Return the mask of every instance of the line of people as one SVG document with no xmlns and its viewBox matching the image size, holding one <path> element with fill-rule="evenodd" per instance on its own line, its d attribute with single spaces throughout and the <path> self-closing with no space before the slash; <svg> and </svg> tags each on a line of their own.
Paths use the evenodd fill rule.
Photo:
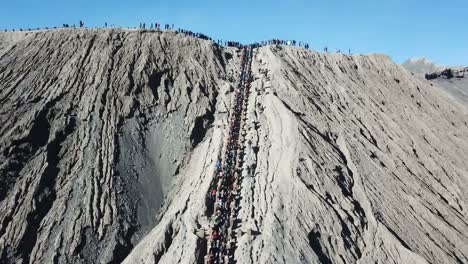
<svg viewBox="0 0 468 264">
<path fill-rule="evenodd" d="M 157 22 L 150 24 L 148 29 L 161 29 L 161 24 Z M 171 24 L 165 24 L 164 27 L 165 31 L 166 30 L 174 29 L 174 24 L 170 25 Z M 140 22 L 139 27 L 139 29 L 146 29 L 146 23 L 142 22 Z M 106 24 L 107 26 L 107 23 Z"/>
<path fill-rule="evenodd" d="M 216 171 L 207 196 L 207 215 L 212 218 L 212 223 L 208 250 L 205 260 L 207 264 L 234 263 L 234 251 L 236 247 L 237 239 L 234 228 L 236 227 L 235 222 L 238 214 L 241 196 L 240 191 L 242 181 L 241 172 L 243 157 L 242 147 L 244 139 L 241 134 L 245 120 L 246 111 L 248 100 L 251 77 L 251 73 L 252 48 L 249 46 L 244 46 L 239 87 L 235 92 L 233 110 L 229 127 L 224 158 L 217 161 L 215 165 Z"/>
<path fill-rule="evenodd" d="M 202 33 L 196 33 L 189 30 L 181 29 L 180 28 L 176 30 L 177 33 L 181 33 L 186 35 L 189 36 L 206 40 L 208 40 L 212 41 L 212 38 Z"/>
<path fill-rule="evenodd" d="M 175 32 L 184 34 L 188 36 L 211 41 L 219 46 L 231 47 L 235 47 L 240 49 L 246 45 L 244 45 L 237 41 L 224 41 L 220 39 L 215 40 L 207 35 L 202 33 L 196 33 L 190 30 L 178 28 Z M 304 48 L 309 50 L 310 46 L 307 42 L 293 40 L 271 39 L 272 40 L 261 41 L 248 45 L 252 48 L 256 48 L 265 46 L 270 45 L 285 45 Z M 138 27 L 139 29 L 162 30 L 162 25 L 157 22 L 149 24 L 147 28 L 147 23 L 141 22 Z M 174 24 L 164 24 L 164 30 L 174 30 Z M 75 25 L 63 24 L 61 28 L 75 28 Z M 40 30 L 40 27 L 35 29 L 26 29 L 28 30 L 19 29 L 19 31 L 25 31 Z M 79 26 L 80 28 L 84 27 L 84 22 L 79 20 Z M 325 47 L 323 51 L 328 52 L 328 47 Z M 336 53 L 341 53 L 341 51 L 337 49 Z M 108 26 L 107 22 L 105 22 L 106 29 Z M 7 28 L 3 31 L 8 32 Z M 349 50 L 349 54 L 351 54 L 351 50 Z M 113 24 L 112 27 L 116 27 Z M 45 29 L 49 29 L 47 26 Z M 58 27 L 54 27 L 55 30 Z M 15 32 L 15 29 L 11 30 Z"/>
<path fill-rule="evenodd" d="M 180 33 L 193 37 L 212 41 L 220 46 L 242 48 L 244 45 L 237 41 L 224 41 L 220 39 L 215 41 L 210 37 L 205 34 L 201 33 L 196 33 L 189 30 L 178 28 L 175 32 Z M 249 45 L 253 48 L 270 45 L 285 45 L 302 47 L 309 50 L 309 44 L 301 41 L 291 40 L 272 39 L 272 40 L 257 42 L 253 44 Z M 147 29 L 147 24 L 144 22 L 140 22 L 138 28 L 141 29 L 161 30 L 162 26 L 161 24 L 157 22 L 149 24 Z M 174 24 L 164 24 L 164 30 L 174 30 Z M 75 25 L 63 24 L 61 28 L 75 28 Z M 79 27 L 82 28 L 84 27 L 84 22 L 80 20 L 79 23 Z M 107 22 L 105 22 L 106 29 L 108 26 Z M 31 31 L 35 29 L 27 29 L 27 31 Z M 23 31 L 23 29 L 19 29 L 19 31 Z M 47 26 L 45 29 L 49 29 Z M 54 27 L 55 30 L 58 27 Z M 40 30 L 39 28 L 34 30 Z M 11 30 L 15 32 L 15 29 Z M 7 32 L 7 29 L 4 30 Z"/>
<path fill-rule="evenodd" d="M 301 41 L 291 40 L 271 39 L 273 40 L 269 40 L 258 42 L 253 44 L 255 48 L 256 47 L 260 47 L 270 45 L 284 45 L 301 47 L 307 49 L 311 48 L 310 47 L 309 44 Z"/>
<path fill-rule="evenodd" d="M 234 41 L 225 41 L 224 44 L 224 46 L 231 47 L 241 48 L 243 46 L 240 42 Z"/>
</svg>

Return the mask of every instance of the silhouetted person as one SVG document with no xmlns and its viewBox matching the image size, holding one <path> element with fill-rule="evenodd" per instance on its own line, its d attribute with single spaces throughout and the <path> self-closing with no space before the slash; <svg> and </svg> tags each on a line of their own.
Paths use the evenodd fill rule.
<svg viewBox="0 0 468 264">
<path fill-rule="evenodd" d="M 79 23 L 80 28 L 83 28 L 84 26 L 84 22 L 80 20 Z"/>
</svg>

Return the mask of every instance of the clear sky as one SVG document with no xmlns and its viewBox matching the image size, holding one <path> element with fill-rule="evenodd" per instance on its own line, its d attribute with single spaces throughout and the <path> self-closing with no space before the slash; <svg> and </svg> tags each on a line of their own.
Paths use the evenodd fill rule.
<svg viewBox="0 0 468 264">
<path fill-rule="evenodd" d="M 322 49 L 326 46 L 333 50 L 337 49 L 346 50 L 350 48 L 353 53 L 368 53 L 375 52 L 389 54 L 398 64 L 410 57 L 418 57 L 425 56 L 436 63 L 450 65 L 468 65 L 468 0 L 387 0 L 383 1 L 367 0 L 286 0 L 282 1 L 270 0 L 205 1 L 195 0 L 180 1 L 174 0 L 135 0 L 131 1 L 115 0 L 0 0 L 0 29 L 11 28 L 46 27 L 58 26 L 64 23 L 77 24 L 80 19 L 88 26 L 103 26 L 105 22 L 121 26 L 136 26 L 141 22 L 151 23 L 157 21 L 162 24 L 169 23 L 179 27 L 206 34 L 216 39 L 235 40 L 247 43 L 274 38 L 303 40 L 310 43 L 313 49 Z"/>
</svg>

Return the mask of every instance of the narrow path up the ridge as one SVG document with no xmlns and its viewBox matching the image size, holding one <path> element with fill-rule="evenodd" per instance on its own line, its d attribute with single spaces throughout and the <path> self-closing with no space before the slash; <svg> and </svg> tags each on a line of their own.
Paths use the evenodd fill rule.
<svg viewBox="0 0 468 264">
<path fill-rule="evenodd" d="M 205 263 L 213 264 L 218 263 L 235 263 L 234 254 L 237 244 L 237 236 L 236 229 L 238 225 L 238 215 L 240 200 L 241 200 L 240 191 L 242 180 L 242 169 L 243 155 L 242 146 L 245 140 L 243 131 L 246 120 L 246 113 L 251 80 L 252 46 L 243 46 L 240 78 L 239 85 L 235 92 L 233 107 L 228 130 L 224 155 L 217 160 L 216 167 L 216 171 L 206 198 L 207 210 L 207 215 L 210 220 L 210 231 L 208 241 L 207 254 L 205 258 Z"/>
</svg>

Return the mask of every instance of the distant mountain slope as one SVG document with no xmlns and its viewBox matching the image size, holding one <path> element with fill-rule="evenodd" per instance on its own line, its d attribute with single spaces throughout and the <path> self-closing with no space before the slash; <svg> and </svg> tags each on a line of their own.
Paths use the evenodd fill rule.
<svg viewBox="0 0 468 264">
<path fill-rule="evenodd" d="M 442 89 L 447 92 L 457 100 L 468 106 L 468 68 L 461 66 L 451 67 L 447 66 L 437 65 L 425 58 L 412 58 L 414 59 L 409 59 L 402 64 L 404 68 L 418 76 L 429 80 Z"/>
<path fill-rule="evenodd" d="M 457 100 L 458 100 L 468 106 L 468 68 L 459 67 L 457 68 L 450 68 L 443 71 L 436 72 L 426 75 L 425 78 L 442 88 Z"/>
</svg>

